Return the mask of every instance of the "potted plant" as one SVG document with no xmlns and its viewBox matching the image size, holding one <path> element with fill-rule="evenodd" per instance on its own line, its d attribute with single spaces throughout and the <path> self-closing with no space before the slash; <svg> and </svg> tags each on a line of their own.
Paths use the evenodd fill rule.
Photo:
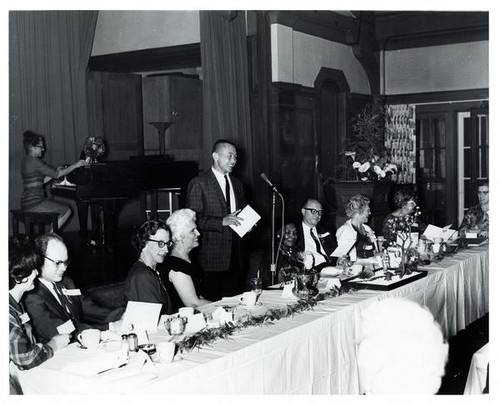
<svg viewBox="0 0 500 406">
<path fill-rule="evenodd" d="M 345 150 L 340 156 L 335 175 L 327 178 L 324 183 L 326 199 L 336 208 L 338 213 L 345 219 L 344 207 L 350 196 L 359 193 L 366 195 L 371 201 L 372 214 L 376 215 L 380 213 L 386 214 L 389 209 L 389 198 L 392 187 L 392 182 L 398 170 L 397 166 L 389 162 L 388 154 L 384 144 L 386 119 L 387 114 L 385 106 L 381 97 L 374 97 L 372 101 L 366 104 L 353 119 L 351 132 L 345 141 Z"/>
</svg>

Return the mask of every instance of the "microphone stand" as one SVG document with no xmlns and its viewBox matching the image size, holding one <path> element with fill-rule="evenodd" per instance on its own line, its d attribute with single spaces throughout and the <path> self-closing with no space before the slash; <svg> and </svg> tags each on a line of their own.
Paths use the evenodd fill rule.
<svg viewBox="0 0 500 406">
<path fill-rule="evenodd" d="M 284 199 L 282 195 L 275 189 L 273 189 L 272 204 L 272 225 L 271 223 L 272 228 L 271 233 L 272 231 L 271 252 L 271 263 L 270 267 L 271 275 L 271 285 L 275 284 L 277 261 L 279 254 L 279 248 L 283 235 L 281 235 L 280 242 L 275 253 L 275 237 L 276 233 L 275 224 L 276 200 L 276 193 L 281 197 L 282 204 L 281 231 L 284 227 Z"/>
</svg>

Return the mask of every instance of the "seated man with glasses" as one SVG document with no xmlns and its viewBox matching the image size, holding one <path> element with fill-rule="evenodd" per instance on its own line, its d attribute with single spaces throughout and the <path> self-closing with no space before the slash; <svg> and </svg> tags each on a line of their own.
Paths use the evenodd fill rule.
<svg viewBox="0 0 500 406">
<path fill-rule="evenodd" d="M 165 257 L 170 251 L 172 245 L 170 228 L 161 220 L 148 220 L 139 227 L 132 240 L 132 244 L 140 256 L 130 269 L 125 282 L 124 293 L 126 301 L 132 301 L 162 304 L 161 314 L 173 314 L 173 308 L 171 299 L 157 269 L 157 265 L 163 262 Z"/>
<path fill-rule="evenodd" d="M 70 278 L 64 275 L 69 264 L 68 253 L 66 246 L 60 236 L 54 233 L 48 233 L 36 238 L 35 242 L 44 260 L 40 270 L 37 286 L 25 295 L 24 302 L 32 324 L 34 328 L 35 335 L 41 343 L 46 343 L 58 334 L 72 334 L 72 340 L 74 341 L 78 333 L 89 328 L 108 329 L 108 323 L 119 320 L 124 312 L 124 308 L 110 309 L 99 305 L 81 293 Z"/>
<path fill-rule="evenodd" d="M 336 247 L 336 241 L 333 235 L 326 229 L 318 224 L 322 217 L 323 211 L 321 203 L 315 199 L 309 198 L 304 203 L 301 210 L 302 216 L 302 222 L 298 229 L 297 248 L 302 251 L 307 251 L 313 254 L 315 261 L 315 268 L 321 269 L 327 266 L 334 266 L 333 260 L 330 256 Z"/>
</svg>

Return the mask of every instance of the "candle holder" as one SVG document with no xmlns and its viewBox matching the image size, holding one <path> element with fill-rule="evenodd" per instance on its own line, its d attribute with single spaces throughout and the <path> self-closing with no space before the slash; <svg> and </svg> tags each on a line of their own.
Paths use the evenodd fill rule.
<svg viewBox="0 0 500 406">
<path fill-rule="evenodd" d="M 167 136 L 166 132 L 169 127 L 176 122 L 172 121 L 159 121 L 157 122 L 149 122 L 149 125 L 151 125 L 156 128 L 159 138 L 159 149 L 160 155 L 165 155 L 165 153 L 166 149 L 170 147 L 170 137 Z"/>
</svg>

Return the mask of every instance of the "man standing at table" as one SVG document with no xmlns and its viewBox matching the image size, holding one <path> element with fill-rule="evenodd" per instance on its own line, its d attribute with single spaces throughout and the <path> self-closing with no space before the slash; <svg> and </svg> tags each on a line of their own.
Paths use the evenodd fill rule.
<svg viewBox="0 0 500 406">
<path fill-rule="evenodd" d="M 323 211 L 321 203 L 317 199 L 308 198 L 304 203 L 301 210 L 302 216 L 302 222 L 298 229 L 297 248 L 302 251 L 307 251 L 311 252 L 315 260 L 315 266 L 319 265 L 319 269 L 328 266 L 334 266 L 331 254 L 336 249 L 336 244 L 335 237 L 326 229 L 318 224 L 322 217 Z"/>
<path fill-rule="evenodd" d="M 244 279 L 242 262 L 243 256 L 240 238 L 229 226 L 234 225 L 240 225 L 240 219 L 237 215 L 245 205 L 245 196 L 242 183 L 235 176 L 230 175 L 237 161 L 237 153 L 235 145 L 227 140 L 217 140 L 213 146 L 212 151 L 213 164 L 210 170 L 191 180 L 188 186 L 187 195 L 187 206 L 197 213 L 197 222 L 198 228 L 201 233 L 201 241 L 198 253 L 199 263 L 204 272 L 203 291 L 206 298 L 213 301 L 218 300 L 225 296 L 231 296 L 240 292 Z"/>
<path fill-rule="evenodd" d="M 44 259 L 37 285 L 33 290 L 27 293 L 24 300 L 26 308 L 36 335 L 39 341 L 46 343 L 54 336 L 61 333 L 73 334 L 73 338 L 81 331 L 91 328 L 98 328 L 106 331 L 109 322 L 117 321 L 122 315 L 125 309 L 121 308 L 113 310 L 98 305 L 89 298 L 84 296 L 69 277 L 63 276 L 69 263 L 67 247 L 61 237 L 53 232 L 36 237 L 35 242 Z"/>
</svg>

